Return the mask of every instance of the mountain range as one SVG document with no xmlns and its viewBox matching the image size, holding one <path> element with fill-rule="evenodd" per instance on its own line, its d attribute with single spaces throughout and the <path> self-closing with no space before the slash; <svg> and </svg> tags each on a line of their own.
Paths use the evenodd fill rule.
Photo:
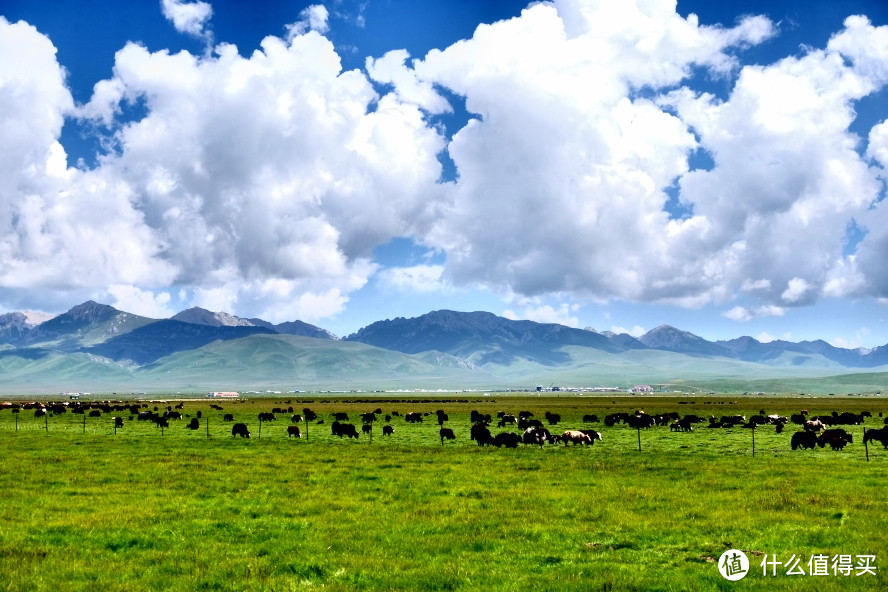
<svg viewBox="0 0 888 592">
<path fill-rule="evenodd" d="M 714 342 L 664 324 L 639 337 L 545 323 L 511 320 L 485 312 L 434 311 L 418 317 L 381 320 L 341 339 L 327 330 L 299 321 L 276 324 L 198 308 L 183 311 L 168 319 L 152 319 L 122 311 L 90 300 L 54 317 L 28 312 L 0 314 L 0 388 L 6 391 L 79 390 L 81 383 L 95 390 L 160 389 L 225 390 L 253 385 L 310 389 L 422 387 L 463 388 L 523 387 L 567 381 L 583 386 L 628 384 L 637 381 L 675 385 L 730 380 L 737 382 L 783 379 L 810 380 L 839 375 L 866 374 L 877 385 L 888 364 L 888 345 L 869 350 L 837 348 L 822 340 L 797 342 L 775 341 L 764 343 L 750 337 Z"/>
</svg>

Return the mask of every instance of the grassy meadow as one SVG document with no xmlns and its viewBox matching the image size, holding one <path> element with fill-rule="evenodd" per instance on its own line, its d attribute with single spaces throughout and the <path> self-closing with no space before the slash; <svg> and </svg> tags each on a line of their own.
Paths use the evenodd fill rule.
<svg viewBox="0 0 888 592">
<path fill-rule="evenodd" d="M 888 589 L 885 488 L 888 451 L 871 445 L 867 462 L 860 426 L 850 426 L 855 441 L 842 450 L 791 451 L 792 424 L 780 435 L 769 425 L 755 431 L 755 457 L 750 429 L 706 429 L 681 434 L 660 426 L 639 432 L 623 425 L 583 424 L 582 415 L 636 410 L 722 415 L 768 413 L 871 411 L 866 427 L 880 427 L 888 406 L 880 397 L 756 398 L 707 396 L 694 398 L 532 397 L 462 395 L 410 400 L 386 395 L 379 399 L 293 395 L 289 398 L 182 402 L 184 415 L 201 415 L 199 430 L 187 430 L 188 417 L 163 430 L 148 422 L 130 420 L 129 412 L 90 417 L 68 413 L 39 419 L 32 410 L 0 412 L 0 591 L 118 590 L 705 590 Z M 594 446 L 522 446 L 517 449 L 480 448 L 469 439 L 469 413 L 474 409 L 484 413 L 531 411 L 540 419 L 547 410 L 563 417 L 554 431 L 592 427 L 604 435 Z M 441 444 L 434 414 L 418 425 L 393 416 L 394 435 L 383 437 L 379 420 L 371 438 L 341 439 L 330 434 L 331 412 L 347 411 L 353 424 L 361 425 L 357 413 L 379 409 L 384 413 L 445 410 L 458 439 Z M 763 576 L 760 562 L 767 556 L 783 562 L 800 555 L 804 571 L 813 555 L 875 555 L 876 575 L 791 576 L 782 565 L 775 576 Z M 325 423 L 308 425 L 308 438 L 288 438 L 289 412 L 259 426 L 258 413 L 275 407 L 312 408 Z M 750 558 L 750 573 L 738 583 L 724 580 L 715 562 L 729 548 L 743 550 Z M 223 412 L 249 424 L 251 439 L 233 438 Z M 115 433 L 111 415 L 123 415 L 126 424 Z M 144 403 L 161 411 L 178 401 Z"/>
</svg>

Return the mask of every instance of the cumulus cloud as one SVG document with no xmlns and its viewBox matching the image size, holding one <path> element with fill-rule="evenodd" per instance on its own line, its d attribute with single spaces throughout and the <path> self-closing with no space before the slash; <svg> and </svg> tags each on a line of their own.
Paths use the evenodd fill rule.
<svg viewBox="0 0 888 592">
<path fill-rule="evenodd" d="M 329 17 L 329 13 L 325 6 L 321 5 L 311 5 L 300 11 L 300 20 L 286 26 L 289 39 L 304 34 L 309 31 L 315 31 L 318 33 L 323 34 L 329 31 L 329 26 L 328 21 Z"/>
<path fill-rule="evenodd" d="M 413 290 L 441 289 L 449 283 L 525 299 L 506 313 L 578 326 L 574 309 L 543 298 L 735 305 L 724 316 L 740 321 L 778 315 L 821 298 L 860 295 L 888 298 L 888 210 L 884 203 L 888 135 L 884 122 L 861 138 L 850 131 L 857 102 L 888 85 L 888 27 L 875 27 L 864 17 L 851 17 L 826 45 L 772 63 L 742 66 L 743 50 L 778 33 L 771 20 L 753 15 L 726 29 L 676 14 L 674 1 L 559 0 L 531 5 L 517 18 L 478 27 L 472 37 L 413 60 L 403 49 L 366 60 L 366 71 L 343 72 L 339 57 L 327 37 L 329 14 L 322 5 L 307 7 L 283 37 L 268 36 L 248 58 L 224 42 L 202 57 L 128 44 L 115 55 L 113 76 L 97 84 L 88 103 L 75 107 L 51 42 L 29 25 L 0 20 L 0 256 L 0 285 L 5 290 L 106 291 L 121 303 L 161 312 L 177 289 L 192 303 L 245 316 L 321 319 L 342 312 L 351 294 L 377 274 L 391 285 Z M 106 149 L 93 169 L 71 168 L 59 139 L 65 118 L 75 115 L 103 130 Z M 446 255 L 444 264 L 384 269 L 373 261 L 373 249 L 397 237 L 410 237 Z M 208 3 L 162 0 L 163 14 L 183 33 L 205 37 L 212 9 Z M 435 116 L 449 112 L 448 93 L 463 97 L 471 120 L 448 139 Z M 694 88 L 702 77 L 717 77 L 732 89 L 720 98 Z M 457 169 L 454 182 L 441 183 L 440 153 L 445 150 Z M 862 231 L 853 253 L 844 253 L 850 221 Z M 127 120 L 127 104 L 144 105 L 141 119 Z M 692 170 L 693 155 L 707 155 L 712 166 Z"/>
<path fill-rule="evenodd" d="M 161 0 L 161 7 L 164 17 L 171 21 L 177 31 L 196 37 L 207 37 L 210 33 L 204 28 L 214 12 L 210 3 L 200 1 L 189 2 L 181 0 Z"/>
</svg>

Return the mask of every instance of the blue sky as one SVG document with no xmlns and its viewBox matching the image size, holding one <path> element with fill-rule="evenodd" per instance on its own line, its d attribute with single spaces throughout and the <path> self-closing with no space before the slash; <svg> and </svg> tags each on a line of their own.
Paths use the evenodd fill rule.
<svg viewBox="0 0 888 592">
<path fill-rule="evenodd" d="M 881 1 L 621 2 L 562 0 L 553 3 L 381 0 L 328 2 L 7 0 L 0 4 L 0 161 L 0 310 L 62 311 L 89 298 L 157 318 L 193 305 L 278 322 L 300 318 L 343 336 L 381 318 L 419 315 L 435 309 L 486 310 L 506 316 L 637 334 L 669 323 L 712 340 L 749 335 L 765 340 L 822 338 L 845 348 L 888 344 L 888 227 L 884 170 L 888 163 L 888 5 Z"/>
</svg>

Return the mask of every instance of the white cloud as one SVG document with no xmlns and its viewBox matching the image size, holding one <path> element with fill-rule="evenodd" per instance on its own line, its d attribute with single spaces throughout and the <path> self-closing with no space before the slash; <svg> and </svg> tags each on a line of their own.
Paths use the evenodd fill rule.
<svg viewBox="0 0 888 592">
<path fill-rule="evenodd" d="M 197 37 L 204 37 L 210 34 L 205 29 L 206 24 L 213 14 L 212 6 L 206 2 L 200 1 L 188 2 L 181 0 L 161 0 L 161 7 L 164 17 L 172 22 L 177 31 Z"/>
<path fill-rule="evenodd" d="M 724 317 L 740 322 L 745 322 L 753 319 L 772 316 L 781 317 L 786 314 L 786 309 L 775 305 L 766 305 L 752 308 L 741 306 L 736 306 L 723 313 Z"/>
<path fill-rule="evenodd" d="M 293 37 L 307 33 L 309 31 L 314 31 L 318 33 L 323 34 L 329 31 L 329 26 L 328 21 L 329 17 L 329 13 L 325 6 L 321 5 L 311 5 L 300 11 L 300 20 L 286 26 L 288 33 L 288 40 L 292 40 Z"/>
<path fill-rule="evenodd" d="M 439 265 L 415 265 L 417 266 L 388 268 L 379 273 L 379 279 L 382 284 L 400 291 L 424 293 L 439 293 L 449 289 L 446 283 L 442 278 L 443 266 Z"/>
<path fill-rule="evenodd" d="M 631 329 L 627 329 L 621 326 L 612 326 L 610 331 L 617 334 L 629 334 L 630 336 L 638 338 L 645 334 L 647 331 L 642 327 L 638 325 L 634 325 Z"/>
<path fill-rule="evenodd" d="M 179 311 L 169 308 L 171 297 L 169 292 L 165 291 L 155 293 L 130 285 L 122 285 L 118 284 L 109 286 L 105 292 L 98 294 L 97 298 L 120 310 L 147 317 L 157 319 L 170 317 Z"/>
<path fill-rule="evenodd" d="M 329 14 L 321 4 L 305 8 L 285 39 L 269 36 L 248 58 L 223 42 L 205 56 L 149 50 L 131 42 L 116 54 L 113 77 L 96 85 L 91 100 L 76 109 L 51 42 L 29 25 L 0 22 L 0 284 L 5 290 L 107 291 L 120 301 L 163 308 L 162 295 L 181 286 L 192 302 L 241 315 L 334 316 L 376 272 L 372 249 L 396 237 L 411 237 L 447 255 L 444 265 L 381 271 L 381 280 L 415 290 L 447 284 L 524 297 L 510 314 L 579 326 L 571 306 L 546 304 L 546 297 L 657 302 L 694 306 L 745 299 L 724 315 L 739 321 L 784 314 L 787 306 L 803 306 L 825 296 L 888 295 L 888 207 L 883 199 L 888 136 L 884 123 L 871 129 L 865 147 L 851 130 L 857 102 L 888 84 L 888 29 L 854 16 L 822 47 L 769 64 L 741 66 L 742 49 L 775 35 L 775 26 L 762 16 L 743 19 L 733 28 L 711 27 L 678 15 L 672 1 L 563 0 L 532 5 L 515 19 L 478 27 L 473 37 L 411 61 L 404 50 L 366 61 L 367 73 L 346 71 L 328 38 Z M 63 121 L 75 113 L 104 129 L 110 150 L 91 170 L 69 168 L 60 140 Z M 181 32 L 207 37 L 211 5 L 163 0 L 163 13 Z M 446 143 L 431 117 L 450 108 L 437 88 L 462 96 L 473 118 Z M 722 99 L 694 89 L 700 69 L 733 87 Z M 457 168 L 456 181 L 441 184 L 439 154 L 445 147 Z M 866 233 L 853 255 L 843 255 L 850 220 Z M 127 101 L 144 104 L 145 116 L 136 122 L 121 119 Z M 704 151 L 714 162 L 710 170 L 689 170 L 693 152 Z M 666 206 L 676 197 L 689 215 L 673 219 Z M 379 97 L 372 82 L 392 85 L 393 91 Z"/>
<path fill-rule="evenodd" d="M 575 328 L 579 327 L 579 319 L 572 315 L 573 311 L 572 307 L 566 303 L 562 303 L 556 308 L 550 305 L 526 306 L 521 312 L 517 312 L 507 309 L 501 313 L 503 317 L 514 320 L 529 320 L 541 323 L 553 323 Z"/>
</svg>

